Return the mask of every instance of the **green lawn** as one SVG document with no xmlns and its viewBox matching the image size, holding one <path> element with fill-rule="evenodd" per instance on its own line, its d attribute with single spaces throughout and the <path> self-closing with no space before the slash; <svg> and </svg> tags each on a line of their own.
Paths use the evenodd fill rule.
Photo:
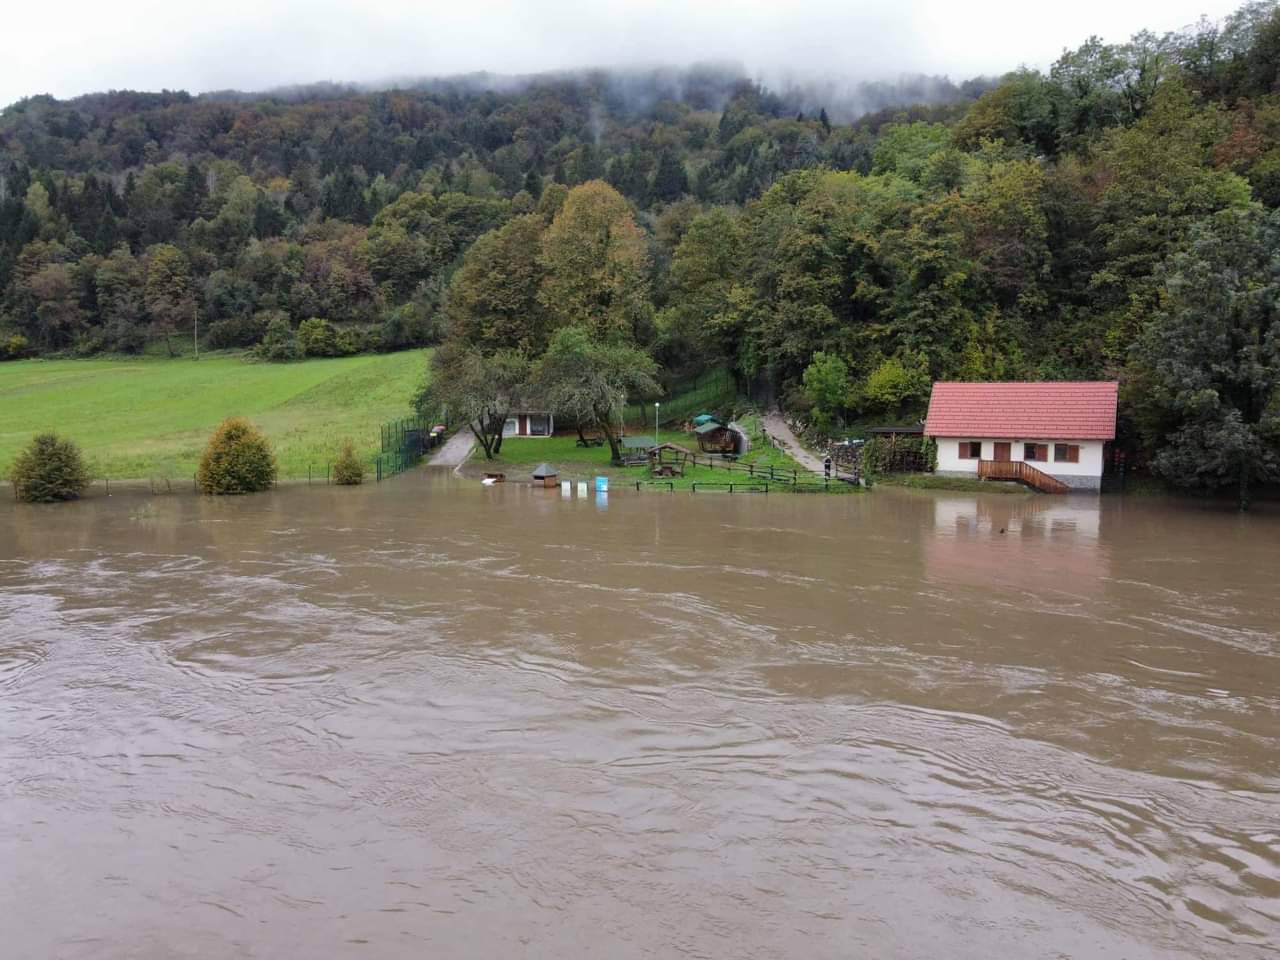
<svg viewBox="0 0 1280 960">
<path fill-rule="evenodd" d="M 264 431 L 276 449 L 282 478 L 306 476 L 309 463 L 322 472 L 343 438 L 351 438 L 366 457 L 377 452 L 382 422 L 411 414 L 410 402 L 426 371 L 425 351 L 415 350 L 392 354 L 309 360 L 292 364 L 251 363 L 232 355 L 204 355 L 200 360 L 155 358 L 25 361 L 0 364 L 0 475 L 4 475 L 17 451 L 37 432 L 53 430 L 80 442 L 97 476 L 115 478 L 190 477 L 211 429 L 228 415 L 247 416 Z"/>
<path fill-rule="evenodd" d="M 534 467 L 544 462 L 554 465 L 563 479 L 584 479 L 597 475 L 608 475 L 617 485 L 630 485 L 651 479 L 648 467 L 622 468 L 611 466 L 609 446 L 585 448 L 577 446 L 576 436 L 557 436 L 548 438 L 511 438 L 504 440 L 501 455 L 492 461 L 485 460 L 478 447 L 468 465 L 468 474 L 478 475 L 483 472 L 505 472 L 511 480 L 521 479 Z M 780 473 L 796 470 L 802 480 L 821 480 L 800 467 L 783 451 L 763 443 L 760 438 L 758 417 L 747 416 L 740 423 L 752 438 L 752 449 L 737 462 L 739 466 L 754 465 L 758 472 L 773 467 Z M 755 477 L 742 470 L 730 470 L 718 463 L 714 465 L 687 466 L 685 477 L 672 481 L 677 489 L 688 489 L 694 484 L 745 484 L 769 482 L 766 476 L 759 474 Z M 698 449 L 696 439 L 682 432 L 664 430 L 659 433 L 659 441 L 678 444 L 696 453 Z M 786 490 L 789 486 L 779 481 L 770 483 L 770 490 Z M 832 492 L 846 492 L 850 489 L 845 485 L 832 485 Z M 652 433 L 632 432 L 634 436 L 652 439 Z"/>
</svg>

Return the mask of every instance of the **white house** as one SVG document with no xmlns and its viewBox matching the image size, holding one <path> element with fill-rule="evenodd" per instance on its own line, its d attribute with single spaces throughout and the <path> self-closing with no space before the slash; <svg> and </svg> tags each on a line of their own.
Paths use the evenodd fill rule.
<svg viewBox="0 0 1280 960">
<path fill-rule="evenodd" d="M 523 411 L 512 413 L 504 423 L 503 437 L 548 437 L 552 435 L 554 430 L 554 419 L 552 414 L 546 411 Z"/>
<path fill-rule="evenodd" d="M 1066 492 L 1059 485 L 1074 489 L 1097 490 L 1101 486 L 1105 443 L 1115 438 L 1118 383 L 1109 382 L 981 383 L 940 382 L 933 385 L 924 433 L 937 441 L 937 473 L 944 475 L 1019 480 L 1049 492 Z"/>
</svg>

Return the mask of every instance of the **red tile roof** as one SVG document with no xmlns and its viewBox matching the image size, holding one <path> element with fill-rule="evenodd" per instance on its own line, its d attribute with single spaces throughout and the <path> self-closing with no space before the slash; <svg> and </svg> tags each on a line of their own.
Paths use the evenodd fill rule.
<svg viewBox="0 0 1280 960">
<path fill-rule="evenodd" d="M 926 435 L 937 437 L 1062 440 L 1115 439 L 1118 383 L 1110 382 L 940 382 L 933 385 L 925 428 Z"/>
</svg>

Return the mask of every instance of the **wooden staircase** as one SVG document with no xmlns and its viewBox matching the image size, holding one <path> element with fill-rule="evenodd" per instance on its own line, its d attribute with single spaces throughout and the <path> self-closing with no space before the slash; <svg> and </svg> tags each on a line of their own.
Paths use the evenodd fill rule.
<svg viewBox="0 0 1280 960">
<path fill-rule="evenodd" d="M 980 460 L 978 466 L 978 475 L 980 479 L 989 480 L 1016 481 L 1043 493 L 1060 494 L 1069 493 L 1071 489 L 1068 485 L 1024 461 L 1010 461 Z"/>
</svg>

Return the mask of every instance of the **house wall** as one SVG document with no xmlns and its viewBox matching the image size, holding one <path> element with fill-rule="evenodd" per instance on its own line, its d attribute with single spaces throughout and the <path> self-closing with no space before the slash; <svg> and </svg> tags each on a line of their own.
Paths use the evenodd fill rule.
<svg viewBox="0 0 1280 960">
<path fill-rule="evenodd" d="M 546 417 L 548 430 L 545 436 L 551 436 L 554 432 L 554 418 L 550 413 L 533 412 L 513 414 L 504 422 L 503 437 L 526 437 L 531 436 L 529 429 L 530 416 Z"/>
<path fill-rule="evenodd" d="M 972 437 L 957 438 L 939 437 L 937 441 L 937 474 L 956 476 L 977 476 L 979 460 L 960 457 L 960 443 L 982 439 L 982 460 L 995 460 L 994 445 L 998 442 L 1008 442 L 1011 446 L 1011 461 L 1023 461 L 1025 443 L 1048 444 L 1050 460 L 1046 461 L 1033 461 L 1033 466 L 1075 488 L 1084 489 L 1097 489 L 1100 485 L 1103 469 L 1104 442 L 1099 440 L 1076 440 L 1033 438 L 1012 439 L 1000 438 L 991 439 Z M 1054 443 L 1070 443 L 1080 446 L 1079 463 L 1056 462 L 1052 460 Z"/>
</svg>

